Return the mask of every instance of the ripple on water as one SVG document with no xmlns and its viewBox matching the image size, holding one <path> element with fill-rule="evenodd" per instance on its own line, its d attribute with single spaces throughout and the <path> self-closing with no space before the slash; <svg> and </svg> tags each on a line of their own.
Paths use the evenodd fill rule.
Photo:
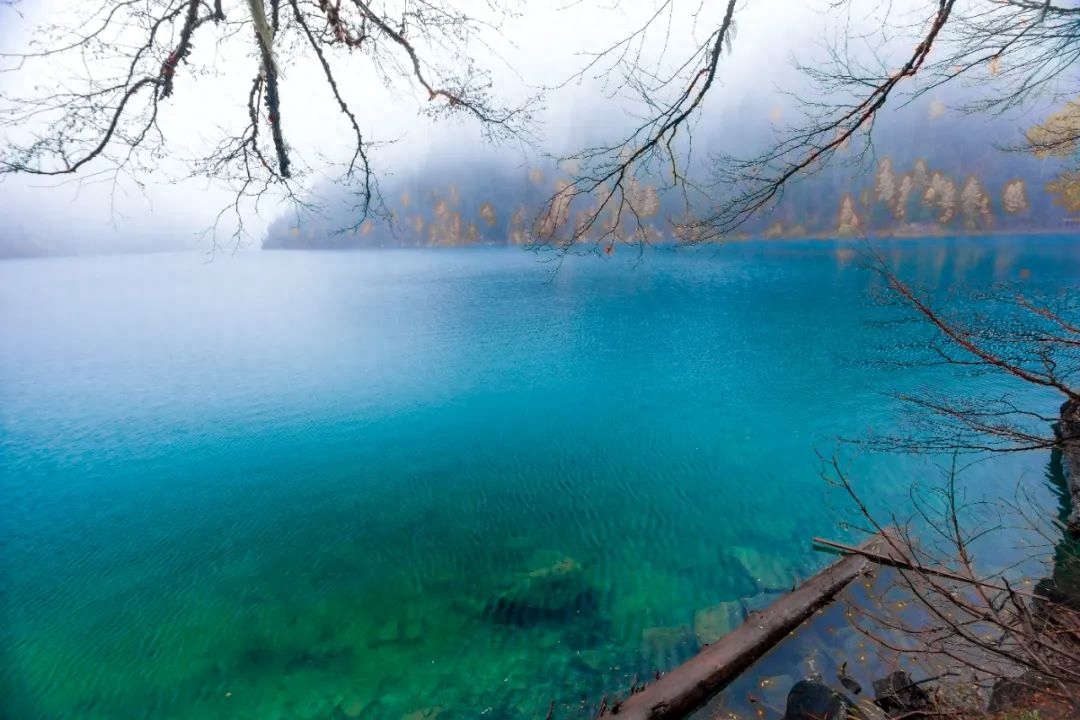
<svg viewBox="0 0 1080 720">
<path fill-rule="evenodd" d="M 155 256 L 114 263 L 85 258 L 0 265 L 0 424 L 0 497 L 4 497 L 0 560 L 0 713 L 23 719 L 409 718 L 540 718 L 552 700 L 566 711 L 682 660 L 696 649 L 695 615 L 710 609 L 746 607 L 824 562 L 808 548 L 813 534 L 836 534 L 837 504 L 817 478 L 816 446 L 897 422 L 897 409 L 877 393 L 898 379 L 893 370 L 855 361 L 871 346 L 913 352 L 902 325 L 867 329 L 869 277 L 852 265 L 836 266 L 834 246 L 748 246 L 684 257 L 655 256 L 637 268 L 572 261 L 554 284 L 529 257 L 507 252 L 454 253 L 254 254 L 207 266 L 184 256 Z M 895 505 L 910 477 L 931 467 L 919 459 L 863 457 L 853 462 L 875 503 Z M 1042 240 L 1014 240 L 1009 252 L 1047 286 L 1075 283 L 1080 273 L 1063 246 Z M 992 246 L 962 273 L 947 263 L 912 263 L 944 284 L 994 279 Z M 1014 458 L 1009 470 L 1042 478 L 1041 462 Z M 972 383 L 937 371 L 902 382 Z"/>
</svg>

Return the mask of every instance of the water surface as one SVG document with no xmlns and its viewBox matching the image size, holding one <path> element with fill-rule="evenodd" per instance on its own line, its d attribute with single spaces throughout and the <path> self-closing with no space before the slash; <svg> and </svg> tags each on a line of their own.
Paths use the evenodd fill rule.
<svg viewBox="0 0 1080 720">
<path fill-rule="evenodd" d="M 245 253 L 207 263 L 190 254 L 0 262 L 0 717 L 13 719 L 422 718 L 538 718 L 553 699 L 564 713 L 675 663 L 695 650 L 693 613 L 724 601 L 764 597 L 828 562 L 809 548 L 813 534 L 837 536 L 840 499 L 818 478 L 817 450 L 831 451 L 835 437 L 893 430 L 904 415 L 885 392 L 923 387 L 996 390 L 1001 380 L 965 377 L 946 367 L 913 372 L 863 362 L 882 347 L 906 354 L 911 326 L 867 325 L 883 313 L 867 296 L 877 283 L 842 242 L 739 245 L 681 253 L 650 252 L 641 263 L 571 258 L 554 277 L 534 256 L 509 250 Z M 1080 257 L 1071 238 L 1032 237 L 890 243 L 884 248 L 902 270 L 940 292 L 1018 279 L 1047 290 L 1080 282 Z M 894 456 L 850 457 L 853 475 L 877 507 L 902 507 L 909 480 L 936 472 L 929 460 Z M 976 466 L 970 481 L 991 493 L 1002 476 L 1020 482 L 1050 506 L 1042 455 Z"/>
</svg>

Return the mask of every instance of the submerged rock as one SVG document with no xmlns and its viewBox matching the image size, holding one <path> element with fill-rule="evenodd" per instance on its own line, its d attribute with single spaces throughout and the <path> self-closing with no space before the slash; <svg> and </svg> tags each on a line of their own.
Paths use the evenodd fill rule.
<svg viewBox="0 0 1080 720">
<path fill-rule="evenodd" d="M 762 611 L 774 603 L 782 593 L 775 591 L 769 591 L 767 592 L 762 592 L 752 596 L 740 598 L 739 604 L 742 610 L 744 618 L 748 618 L 753 613 Z"/>
<path fill-rule="evenodd" d="M 784 716 L 784 720 L 843 720 L 848 717 L 853 704 L 842 695 L 823 684 L 813 680 L 803 680 L 796 683 L 789 692 Z"/>
<path fill-rule="evenodd" d="M 400 624 L 397 619 L 390 619 L 383 623 L 373 631 L 368 639 L 368 643 L 369 647 L 378 647 L 384 645 L 395 643 L 398 639 L 400 635 Z"/>
<path fill-rule="evenodd" d="M 425 632 L 423 619 L 399 618 L 392 618 L 385 622 L 373 631 L 367 640 L 367 644 L 371 649 L 389 645 L 407 645 L 419 643 L 423 639 Z"/>
<path fill-rule="evenodd" d="M 550 566 L 533 571 L 515 581 L 512 585 L 488 602 L 484 610 L 484 616 L 496 623 L 526 627 L 547 622 L 565 622 L 578 615 L 595 613 L 598 608 L 597 594 L 592 587 L 579 564 L 570 558 L 566 558 Z"/>
<path fill-rule="evenodd" d="M 373 698 L 370 693 L 363 693 L 355 692 L 348 695 L 338 704 L 335 715 L 346 720 L 355 720 L 362 717 L 369 705 L 373 704 Z"/>
<path fill-rule="evenodd" d="M 919 685 L 915 684 L 909 674 L 902 670 L 897 670 L 886 677 L 872 682 L 876 704 L 887 713 L 893 715 L 910 713 L 929 710 L 931 706 L 931 700 L 928 693 Z"/>
<path fill-rule="evenodd" d="M 580 674 L 591 677 L 603 677 L 609 669 L 604 657 L 600 653 L 587 651 L 582 652 L 578 652 L 568 660 L 568 665 L 571 669 Z"/>
<path fill-rule="evenodd" d="M 654 627 L 645 629 L 642 633 L 641 646 L 641 656 L 651 670 L 665 670 L 676 665 L 695 654 L 699 648 L 693 631 L 689 626 L 683 625 L 675 627 Z"/>
<path fill-rule="evenodd" d="M 536 637 L 535 646 L 542 650 L 549 651 L 554 649 L 563 643 L 563 636 L 557 628 L 540 628 Z"/>
<path fill-rule="evenodd" d="M 1014 678 L 1000 678 L 993 686 L 987 711 L 991 714 L 1005 713 L 1017 709 L 1024 709 L 1032 706 L 1043 691 L 1052 686 L 1051 682 L 1034 671 L 1029 671 L 1021 676 Z"/>
<path fill-rule="evenodd" d="M 795 574 L 789 563 L 782 558 L 764 553 L 751 547 L 741 546 L 734 546 L 729 549 L 730 554 L 737 559 L 749 577 L 753 579 L 758 589 L 767 589 L 778 590 L 791 589 L 795 578 Z"/>
<path fill-rule="evenodd" d="M 740 625 L 744 620 L 745 615 L 741 603 L 736 601 L 721 603 L 712 607 L 696 612 L 694 618 L 694 633 L 697 643 L 701 645 L 711 644 L 723 637 Z"/>
<path fill-rule="evenodd" d="M 594 648 L 603 644 L 611 638 L 612 630 L 609 622 L 597 614 L 591 614 L 580 621 L 572 623 L 565 627 L 560 637 L 560 642 L 569 648 L 578 651 Z"/>
<path fill-rule="evenodd" d="M 443 710 L 440 706 L 424 708 L 405 714 L 402 718 L 402 720 L 435 720 Z"/>
<path fill-rule="evenodd" d="M 838 680 L 843 687 L 850 692 L 858 696 L 862 691 L 862 686 L 857 680 L 842 670 L 837 677 Z"/>
</svg>

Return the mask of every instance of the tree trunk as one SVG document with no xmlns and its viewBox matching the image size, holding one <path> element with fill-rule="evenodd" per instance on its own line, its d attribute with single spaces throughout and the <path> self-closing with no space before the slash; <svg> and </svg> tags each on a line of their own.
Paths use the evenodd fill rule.
<svg viewBox="0 0 1080 720">
<path fill-rule="evenodd" d="M 1071 508 L 1067 522 L 1073 533 L 1080 533 L 1080 400 L 1070 399 L 1061 405 L 1059 422 L 1055 427 L 1055 432 L 1061 447 L 1062 459 L 1067 486 L 1071 499 Z"/>
</svg>

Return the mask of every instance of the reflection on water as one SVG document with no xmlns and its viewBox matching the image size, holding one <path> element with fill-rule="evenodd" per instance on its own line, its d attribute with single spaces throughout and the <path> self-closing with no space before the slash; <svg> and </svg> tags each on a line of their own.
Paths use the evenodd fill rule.
<svg viewBox="0 0 1080 720">
<path fill-rule="evenodd" d="M 503 250 L 253 254 L 205 265 L 187 255 L 8 262 L 0 265 L 0 437 L 2 517 L 0 528 L 0 681 L 6 715 L 19 718 L 536 718 L 554 701 L 563 715 L 679 661 L 738 622 L 745 612 L 826 562 L 808 548 L 813 534 L 837 535 L 837 502 L 819 481 L 814 450 L 838 436 L 892 428 L 901 413 L 880 391 L 972 381 L 940 368 L 909 374 L 855 360 L 909 326 L 865 324 L 882 311 L 865 298 L 874 281 L 842 247 L 822 242 L 709 248 L 685 254 L 652 253 L 639 265 L 573 259 L 554 277 L 531 256 Z M 902 269 L 943 290 L 956 283 L 973 286 L 1028 269 L 1031 282 L 1057 288 L 1080 277 L 1075 254 L 1061 238 L 890 244 Z M 853 472 L 879 506 L 902 504 L 907 481 L 929 469 L 928 459 L 854 457 Z M 1015 457 L 971 470 L 973 487 L 998 472 L 1027 479 L 1039 501 L 1054 502 L 1041 477 L 1045 459 Z"/>
</svg>

